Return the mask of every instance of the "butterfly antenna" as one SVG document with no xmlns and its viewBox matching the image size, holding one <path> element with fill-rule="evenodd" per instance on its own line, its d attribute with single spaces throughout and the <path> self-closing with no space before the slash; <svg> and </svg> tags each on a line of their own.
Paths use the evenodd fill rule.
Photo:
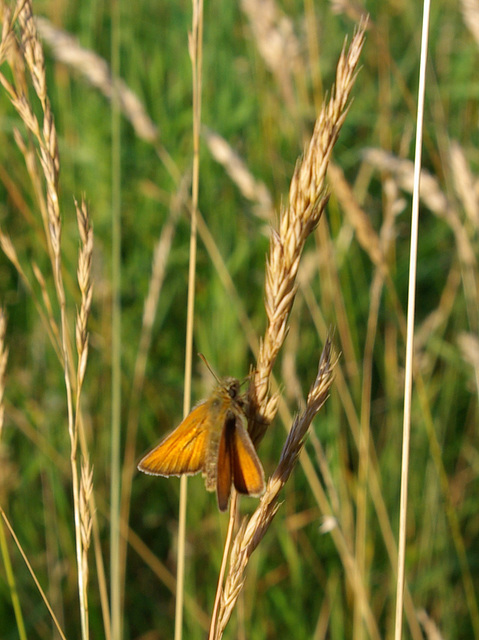
<svg viewBox="0 0 479 640">
<path fill-rule="evenodd" d="M 221 382 L 220 380 L 208 362 L 206 358 L 203 353 L 198 353 L 198 355 L 202 360 L 208 369 L 215 379 L 220 385 Z"/>
<path fill-rule="evenodd" d="M 241 387 L 251 380 L 254 375 L 255 371 L 254 367 L 251 364 L 249 374 L 243 378 L 243 379 L 240 384 Z"/>
</svg>

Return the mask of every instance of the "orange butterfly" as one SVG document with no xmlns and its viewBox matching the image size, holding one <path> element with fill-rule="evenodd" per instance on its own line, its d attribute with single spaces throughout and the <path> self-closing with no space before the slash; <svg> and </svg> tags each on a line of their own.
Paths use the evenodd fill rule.
<svg viewBox="0 0 479 640">
<path fill-rule="evenodd" d="M 257 497 L 262 494 L 265 486 L 263 469 L 247 430 L 243 398 L 239 394 L 240 384 L 237 379 L 229 377 L 219 381 L 209 398 L 198 404 L 176 429 L 142 459 L 138 465 L 138 469 L 148 474 L 167 476 L 193 475 L 201 471 L 205 479 L 205 486 L 208 491 L 216 490 L 219 509 L 224 512 L 227 508 L 232 484 L 239 493 Z"/>
</svg>

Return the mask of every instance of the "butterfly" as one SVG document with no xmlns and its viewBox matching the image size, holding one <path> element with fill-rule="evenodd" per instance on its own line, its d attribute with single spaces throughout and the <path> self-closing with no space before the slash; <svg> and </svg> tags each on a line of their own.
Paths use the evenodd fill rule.
<svg viewBox="0 0 479 640">
<path fill-rule="evenodd" d="M 246 427 L 245 404 L 244 399 L 240 394 L 240 383 L 236 378 L 228 377 L 222 380 L 217 380 L 217 384 L 210 396 L 196 406 L 174 431 L 167 436 L 139 462 L 138 469 L 147 474 L 167 476 L 193 475 L 201 471 L 204 477 L 206 489 L 210 491 L 216 490 L 218 506 L 222 512 L 227 509 L 232 484 L 238 493 L 253 496 L 259 496 L 263 493 L 265 486 L 263 469 Z"/>
</svg>

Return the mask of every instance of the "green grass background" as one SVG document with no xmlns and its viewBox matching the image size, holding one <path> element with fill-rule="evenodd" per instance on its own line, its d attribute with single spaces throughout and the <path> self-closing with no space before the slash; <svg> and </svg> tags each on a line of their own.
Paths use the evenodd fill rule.
<svg viewBox="0 0 479 640">
<path fill-rule="evenodd" d="M 459 280 L 447 315 L 419 350 L 427 404 L 447 478 L 446 490 L 441 484 L 426 429 L 427 418 L 416 394 L 413 403 L 406 573 L 416 609 L 425 609 L 446 638 L 473 638 L 473 627 L 447 508 L 457 521 L 476 592 L 479 588 L 478 409 L 473 367 L 465 361 L 456 341 L 461 332 L 477 330 L 476 317 L 466 307 L 454 236 L 446 223 L 423 206 L 419 229 L 417 325 L 438 307 L 450 270 L 456 268 Z M 0 499 L 70 639 L 80 637 L 66 409 L 63 374 L 31 298 L 4 254 L 0 256 L 0 301 L 7 310 L 9 359 L 6 394 L 6 422 L 1 441 Z M 280 5 L 293 22 L 306 64 L 294 85 L 294 114 L 259 53 L 247 19 L 236 2 L 206 2 L 205 10 L 202 119 L 240 154 L 255 177 L 267 184 L 278 210 L 286 198 L 295 163 L 311 131 L 321 99 L 330 88 L 345 35 L 351 36 L 355 23 L 345 15 L 335 15 L 327 1 L 314 3 L 318 59 L 309 58 L 306 36 L 310 4 L 287 0 Z M 55 61 L 46 48 L 47 78 L 60 144 L 63 227 L 63 265 L 72 322 L 78 299 L 76 276 L 78 236 L 72 196 L 87 196 L 95 234 L 93 307 L 90 319 L 90 352 L 83 400 L 105 560 L 109 565 L 109 529 L 111 389 L 111 104 L 75 73 Z M 331 536 L 320 532 L 321 513 L 299 466 L 284 492 L 284 504 L 248 567 L 244 599 L 225 632 L 226 638 L 330 638 L 336 640 L 353 637 L 354 597 Z M 374 25 L 367 35 L 352 105 L 333 155 L 378 232 L 382 225 L 386 174 L 364 168 L 363 151 L 375 146 L 412 159 L 422 6 L 410 0 L 363 3 Z M 187 37 L 192 22 L 189 2 L 120 2 L 121 77 L 143 102 L 181 175 L 190 170 L 192 159 L 192 89 Z M 477 228 L 472 228 L 456 195 L 448 157 L 451 141 L 458 141 L 475 176 L 478 163 L 478 49 L 464 22 L 457 3 L 447 0 L 432 5 L 423 162 L 457 210 L 477 254 Z M 125 423 L 131 401 L 131 383 L 154 246 L 166 221 L 176 186 L 151 145 L 137 138 L 129 122 L 121 120 L 122 325 L 122 413 Z M 327 212 L 305 250 L 314 267 L 309 292 L 328 326 L 336 327 L 335 342 L 357 416 L 361 411 L 362 362 L 374 269 L 333 192 Z M 180 421 L 183 395 L 189 230 L 189 219 L 185 212 L 178 223 L 156 318 L 140 406 L 137 457 Z M 199 205 L 258 336 L 264 332 L 264 269 L 269 229 L 202 144 Z M 370 427 L 377 454 L 382 490 L 393 532 L 398 534 L 404 345 L 388 287 L 382 293 L 374 351 Z M 13 127 L 21 126 L 4 93 L 0 94 L 0 226 L 11 236 L 26 272 L 37 262 L 53 292 L 41 223 L 23 160 L 13 140 Z M 201 240 L 198 249 L 194 351 L 202 351 L 218 374 L 244 377 L 254 362 L 238 317 Z M 207 617 L 211 613 L 227 522 L 197 476 L 189 482 L 186 591 Z M 138 475 L 133 480 L 130 526 L 152 553 L 174 573 L 179 481 Z M 124 638 L 173 638 L 174 596 L 132 547 L 128 549 L 124 609 Z M 343 532 L 354 547 L 358 454 L 344 407 L 333 383 L 332 395 L 313 426 L 327 456 L 338 497 Z M 82 45 L 111 60 L 111 3 L 58 0 L 35 2 L 34 10 L 77 37 Z M 395 585 L 376 512 L 368 505 L 366 548 L 369 602 L 384 638 L 392 637 Z M 289 346 L 304 395 L 314 378 L 324 338 L 318 334 L 307 299 L 299 292 L 293 311 Z M 9 549 L 29 638 L 55 638 L 49 615 L 11 539 Z M 406 312 L 411 197 L 405 193 L 405 208 L 396 219 L 388 263 L 402 309 Z M 275 468 L 286 431 L 278 418 L 267 434 L 259 450 L 267 476 Z M 0 635 L 3 640 L 18 638 L 4 570 L 0 565 Z M 94 559 L 91 549 L 89 600 L 92 638 L 104 638 Z M 193 400 L 203 397 L 212 384 L 195 358 Z M 184 637 L 194 640 L 206 634 L 197 616 L 186 608 Z M 298 407 L 282 374 L 281 355 L 275 370 L 292 413 Z M 241 508 L 251 512 L 255 501 L 245 498 Z M 325 637 L 317 621 L 327 619 Z M 340 341 L 349 332 L 351 349 Z M 316 467 L 315 449 L 306 445 Z"/>
</svg>

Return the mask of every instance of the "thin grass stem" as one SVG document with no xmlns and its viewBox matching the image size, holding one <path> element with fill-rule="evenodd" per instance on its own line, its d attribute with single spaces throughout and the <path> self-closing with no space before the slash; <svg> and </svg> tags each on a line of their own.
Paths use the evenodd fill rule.
<svg viewBox="0 0 479 640">
<path fill-rule="evenodd" d="M 121 119 L 120 100 L 117 89 L 114 85 L 112 96 L 111 123 L 112 145 L 112 194 L 111 198 L 112 214 L 112 337 L 111 341 L 112 357 L 111 364 L 112 402 L 111 449 L 110 516 L 110 578 L 111 636 L 112 640 L 119 640 L 122 636 L 122 573 L 120 565 L 120 520 L 121 498 L 121 454 L 120 450 L 121 430 L 121 305 L 120 300 L 121 278 L 121 136 L 120 129 Z M 111 56 L 113 74 L 118 76 L 120 68 L 119 50 L 120 46 L 120 3 L 116 0 L 112 4 Z"/>
<path fill-rule="evenodd" d="M 29 561 L 14 531 L 14 530 L 1 506 L 0 507 L 0 513 L 16 545 L 19 550 L 26 565 L 45 604 L 49 612 L 55 626 L 62 639 L 62 640 L 66 640 L 66 637 L 63 632 L 55 615 L 46 595 L 41 586 Z"/>
<path fill-rule="evenodd" d="M 223 593 L 224 579 L 228 562 L 237 516 L 238 498 L 237 492 L 233 489 L 231 494 L 230 509 L 227 533 L 224 546 L 222 561 L 218 578 L 217 586 L 214 605 L 210 626 L 208 640 L 215 640 L 217 637 L 217 620 L 220 602 Z"/>
<path fill-rule="evenodd" d="M 419 215 L 419 202 L 422 147 L 422 140 L 426 78 L 427 50 L 429 26 L 430 0 L 425 0 L 423 8 L 422 36 L 421 47 L 420 72 L 418 88 L 418 104 L 417 113 L 413 196 L 412 209 L 408 297 L 406 357 L 404 396 L 403 442 L 402 451 L 399 537 L 396 597 L 395 628 L 395 640 L 401 640 L 404 598 L 406 535 L 408 488 L 410 436 L 411 422 L 412 377 L 413 373 L 415 301 Z"/>
<path fill-rule="evenodd" d="M 203 0 L 193 0 L 192 7 L 192 30 L 189 42 L 189 51 L 192 64 L 193 82 L 193 166 L 189 264 L 188 285 L 187 322 L 185 343 L 185 383 L 183 409 L 184 417 L 189 413 L 191 404 L 191 390 L 195 290 L 196 260 L 197 246 L 197 220 L 200 158 L 199 154 L 201 119 L 202 50 L 203 28 Z M 184 599 L 185 547 L 186 526 L 187 476 L 183 475 L 180 481 L 180 494 L 178 536 L 177 571 L 177 587 L 175 609 L 175 640 L 181 640 L 182 636 Z"/>
<path fill-rule="evenodd" d="M 20 640 L 27 640 L 26 630 L 19 598 L 16 586 L 15 577 L 10 559 L 3 522 L 0 522 L 0 546 L 1 554 L 5 569 L 6 579 L 13 607 L 17 629 Z"/>
</svg>

